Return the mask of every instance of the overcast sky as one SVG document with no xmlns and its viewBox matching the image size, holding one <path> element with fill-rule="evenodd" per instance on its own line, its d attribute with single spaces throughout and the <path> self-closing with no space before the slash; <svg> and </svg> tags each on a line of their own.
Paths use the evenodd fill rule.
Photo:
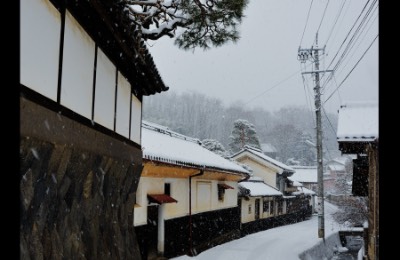
<svg viewBox="0 0 400 260">
<path fill-rule="evenodd" d="M 167 37 L 154 42 L 149 42 L 149 49 L 162 78 L 172 92 L 196 92 L 220 99 L 227 105 L 240 101 L 248 108 L 259 106 L 271 111 L 290 105 L 299 105 L 314 109 L 313 74 L 301 74 L 314 69 L 310 60 L 303 64 L 297 59 L 299 47 L 306 49 L 317 46 L 315 41 L 318 30 L 318 48 L 326 47 L 324 54 L 320 51 L 320 70 L 335 70 L 329 81 L 324 81 L 331 73 L 321 74 L 322 98 L 325 111 L 336 112 L 341 104 L 351 101 L 378 101 L 378 8 L 379 1 L 355 0 L 286 0 L 272 1 L 250 0 L 245 12 L 245 18 L 240 26 L 241 38 L 236 44 L 232 43 L 205 51 L 198 49 L 194 51 L 184 51 L 175 46 L 172 39 Z"/>
</svg>

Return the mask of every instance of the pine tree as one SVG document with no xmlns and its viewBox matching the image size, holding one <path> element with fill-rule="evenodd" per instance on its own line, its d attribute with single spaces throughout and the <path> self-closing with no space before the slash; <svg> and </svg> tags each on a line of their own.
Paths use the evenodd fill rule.
<svg viewBox="0 0 400 260">
<path fill-rule="evenodd" d="M 242 18 L 245 17 L 243 13 L 248 4 L 248 0 L 159 0 L 155 1 L 141 0 L 121 0 L 117 3 L 124 5 L 125 11 L 128 11 L 132 21 L 139 32 L 138 36 L 145 40 L 157 40 L 165 35 L 171 38 L 176 37 L 175 42 L 179 48 L 186 50 L 198 47 L 205 49 L 209 49 L 211 45 L 217 47 L 222 45 L 229 41 L 236 42 L 239 38 L 239 33 L 236 26 L 241 23 Z"/>
<path fill-rule="evenodd" d="M 202 146 L 207 149 L 225 158 L 229 156 L 228 150 L 227 152 L 225 148 L 219 141 L 218 141 L 214 139 L 204 139 L 202 142 Z"/>
<path fill-rule="evenodd" d="M 229 144 L 232 153 L 235 153 L 239 151 L 246 145 L 261 149 L 260 143 L 254 125 L 247 121 L 248 120 L 241 119 L 237 119 L 239 120 L 234 121 L 233 129 L 230 136 L 229 137 L 231 141 Z"/>
</svg>

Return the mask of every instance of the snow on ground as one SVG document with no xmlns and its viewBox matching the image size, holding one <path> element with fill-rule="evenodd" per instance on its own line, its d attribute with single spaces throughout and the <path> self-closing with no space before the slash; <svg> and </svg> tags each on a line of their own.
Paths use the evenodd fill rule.
<svg viewBox="0 0 400 260">
<path fill-rule="evenodd" d="M 196 256 L 191 257 L 186 255 L 177 257 L 171 259 L 178 260 L 192 259 L 205 260 L 258 260 L 290 260 L 299 259 L 299 254 L 311 248 L 321 242 L 323 238 L 318 238 L 318 216 L 314 215 L 308 220 L 297 223 L 274 228 L 245 236 L 245 237 L 225 243 L 205 251 Z M 325 229 L 325 238 L 338 231 L 342 228 L 332 219 L 331 214 L 337 210 L 336 206 L 325 201 L 324 207 L 325 211 L 324 215 Z"/>
</svg>

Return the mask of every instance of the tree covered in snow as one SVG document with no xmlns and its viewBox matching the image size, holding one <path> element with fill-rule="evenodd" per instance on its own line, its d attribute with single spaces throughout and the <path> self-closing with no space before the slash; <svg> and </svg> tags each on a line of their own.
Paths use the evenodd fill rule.
<svg viewBox="0 0 400 260">
<path fill-rule="evenodd" d="M 120 0 L 126 7 L 132 20 L 136 25 L 141 35 L 144 40 L 156 40 L 164 36 L 175 37 L 175 43 L 181 48 L 186 50 L 198 47 L 205 49 L 210 48 L 210 45 L 217 47 L 222 45 L 229 41 L 236 42 L 239 38 L 239 33 L 237 28 L 244 16 L 243 12 L 247 5 L 249 0 Z M 176 29 L 183 29 L 178 31 Z"/>
<path fill-rule="evenodd" d="M 234 121 L 233 128 L 230 136 L 229 137 L 231 141 L 230 140 L 229 146 L 231 150 L 232 154 L 239 151 L 246 145 L 261 149 L 260 143 L 254 125 L 246 120 L 242 119 L 238 119 Z"/>
<path fill-rule="evenodd" d="M 349 195 L 351 196 L 341 196 L 339 200 L 333 203 L 337 204 L 339 210 L 333 214 L 333 219 L 340 224 L 352 226 L 362 226 L 364 222 L 368 221 L 368 214 L 369 216 L 368 207 L 368 197 L 359 197 Z"/>
<path fill-rule="evenodd" d="M 202 146 L 207 149 L 225 158 L 229 156 L 229 154 L 227 150 L 225 148 L 220 142 L 214 139 L 205 139 L 203 140 L 202 141 Z"/>
</svg>

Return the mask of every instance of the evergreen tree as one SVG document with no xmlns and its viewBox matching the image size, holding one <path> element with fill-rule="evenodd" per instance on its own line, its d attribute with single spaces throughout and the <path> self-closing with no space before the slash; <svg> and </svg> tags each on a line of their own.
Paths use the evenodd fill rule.
<svg viewBox="0 0 400 260">
<path fill-rule="evenodd" d="M 235 153 L 239 151 L 246 145 L 261 149 L 260 143 L 254 125 L 247 121 L 247 120 L 242 119 L 238 119 L 236 120 L 235 120 L 233 125 L 233 129 L 229 138 L 231 141 L 229 144 L 232 153 Z"/>
<path fill-rule="evenodd" d="M 225 148 L 219 141 L 218 141 L 214 139 L 204 139 L 202 142 L 202 146 L 207 149 L 225 158 L 229 156 L 228 150 L 227 152 Z"/>
<path fill-rule="evenodd" d="M 211 45 L 218 47 L 230 41 L 235 42 L 239 39 L 239 33 L 236 26 L 241 23 L 242 18 L 245 17 L 243 13 L 248 4 L 248 0 L 159 0 L 155 1 L 145 0 L 121 0 L 116 3 L 123 5 L 124 11 L 129 12 L 129 16 L 139 32 L 137 36 L 145 40 L 156 40 L 164 36 L 172 38 L 176 37 L 175 42 L 179 47 L 186 50 L 198 47 L 205 49 L 209 49 Z"/>
</svg>

